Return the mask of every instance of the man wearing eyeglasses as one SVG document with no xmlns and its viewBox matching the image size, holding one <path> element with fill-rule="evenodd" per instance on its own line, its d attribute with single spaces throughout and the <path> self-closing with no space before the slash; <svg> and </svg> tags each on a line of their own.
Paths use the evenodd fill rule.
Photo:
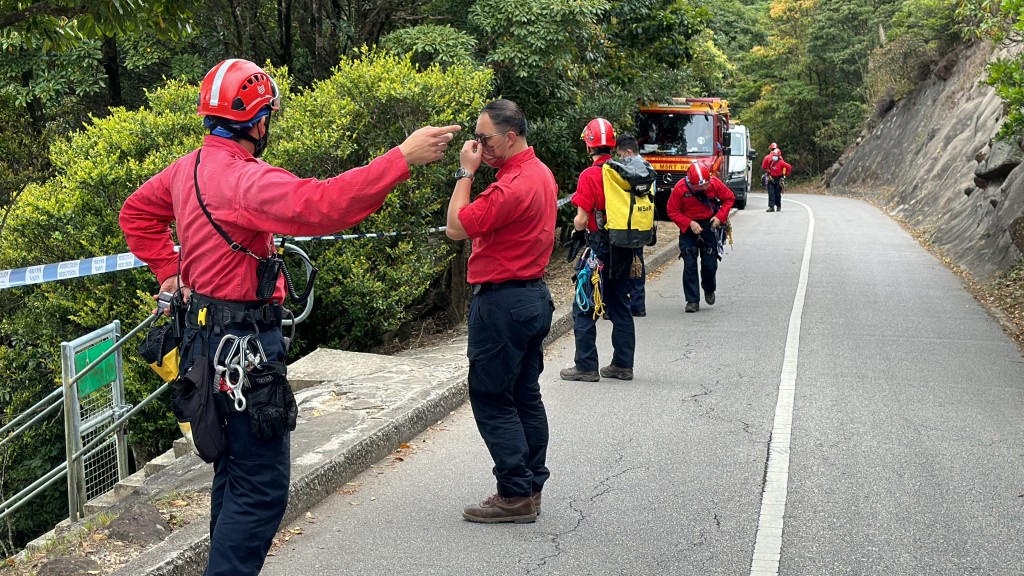
<svg viewBox="0 0 1024 576">
<path fill-rule="evenodd" d="M 472 253 L 468 261 L 467 280 L 474 287 L 468 322 L 469 396 L 476 423 L 493 460 L 498 492 L 479 503 L 466 507 L 462 516 L 473 523 L 533 522 L 539 514 L 542 488 L 549 475 L 546 463 L 548 424 L 538 381 L 543 368 L 543 340 L 549 332 L 554 304 L 542 279 L 553 248 L 558 186 L 551 171 L 540 161 L 526 141 L 527 123 L 521 109 L 511 100 L 498 99 L 487 104 L 477 120 L 475 139 L 465 143 L 460 154 L 460 168 L 455 174 L 456 182 L 447 213 L 447 235 L 454 240 L 472 239 Z M 481 162 L 497 170 L 496 180 L 470 202 L 472 182 Z"/>
</svg>

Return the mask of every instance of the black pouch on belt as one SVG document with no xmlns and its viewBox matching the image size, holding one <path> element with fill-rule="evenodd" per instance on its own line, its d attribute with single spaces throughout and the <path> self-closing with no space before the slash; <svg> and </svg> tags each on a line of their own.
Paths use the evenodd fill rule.
<svg viewBox="0 0 1024 576">
<path fill-rule="evenodd" d="M 226 444 L 221 418 L 218 414 L 214 401 L 214 390 L 208 359 L 204 356 L 199 356 L 184 375 L 181 386 L 172 393 L 172 409 L 185 436 L 190 434 L 194 445 L 200 457 L 208 463 L 214 462 L 225 452 Z"/>
<path fill-rule="evenodd" d="M 297 416 L 297 407 L 291 387 L 286 378 L 286 366 L 279 362 L 262 362 L 259 367 L 252 370 L 246 375 L 249 387 L 246 393 L 247 409 L 253 434 L 259 438 L 275 438 L 295 429 Z"/>
<path fill-rule="evenodd" d="M 139 348 L 140 356 L 167 382 L 173 381 L 178 377 L 179 365 L 179 350 L 181 339 L 175 336 L 175 328 L 172 322 L 156 326 L 151 326 Z"/>
</svg>

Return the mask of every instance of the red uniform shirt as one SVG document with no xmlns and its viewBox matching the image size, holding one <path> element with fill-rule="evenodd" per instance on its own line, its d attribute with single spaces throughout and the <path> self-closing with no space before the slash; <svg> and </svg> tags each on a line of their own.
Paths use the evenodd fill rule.
<svg viewBox="0 0 1024 576">
<path fill-rule="evenodd" d="M 589 213 L 587 228 L 589 232 L 597 232 L 596 210 L 605 211 L 605 198 L 603 184 L 602 165 L 611 159 L 611 155 L 602 155 L 595 158 L 592 166 L 583 170 L 579 176 L 577 188 L 572 198 L 571 203 Z"/>
<path fill-rule="evenodd" d="M 673 189 L 667 203 L 667 213 L 671 220 L 684 232 L 688 230 L 692 220 L 706 220 L 716 217 L 723 223 L 727 221 L 729 213 L 735 201 L 734 193 L 716 176 L 712 176 L 710 185 L 704 193 L 708 199 L 712 200 L 717 197 L 723 201 L 718 212 L 714 213 L 712 209 L 693 195 L 685 179 L 680 180 Z"/>
<path fill-rule="evenodd" d="M 497 173 L 497 180 L 458 213 L 459 220 L 468 236 L 472 239 L 472 252 L 468 262 L 467 281 L 471 284 L 536 279 L 543 277 L 551 255 L 555 237 L 557 185 L 550 169 L 537 158 L 532 147 L 510 157 Z"/>
<path fill-rule="evenodd" d="M 781 176 L 788 175 L 791 173 L 792 167 L 780 156 L 778 161 L 772 162 L 773 155 L 769 154 L 764 157 L 762 164 L 762 169 L 767 172 L 774 178 Z"/>
<path fill-rule="evenodd" d="M 197 178 L 203 201 L 215 220 L 233 240 L 263 258 L 270 254 L 273 235 L 326 235 L 351 227 L 379 208 L 392 188 L 409 177 L 408 165 L 397 147 L 366 165 L 326 180 L 300 178 L 286 170 L 274 167 L 256 158 L 236 142 L 216 136 L 205 136 Z M 193 176 L 198 150 L 176 161 L 146 182 L 124 202 L 119 220 L 130 250 L 141 260 L 147 263 L 160 282 L 178 273 L 178 255 L 174 250 L 170 226 L 174 221 L 181 250 L 181 274 L 183 283 L 193 290 L 212 298 L 231 301 L 255 301 L 257 260 L 241 251 L 233 251 L 208 220 L 197 202 Z M 284 296 L 283 278 L 279 280 L 274 299 L 280 302 Z"/>
</svg>

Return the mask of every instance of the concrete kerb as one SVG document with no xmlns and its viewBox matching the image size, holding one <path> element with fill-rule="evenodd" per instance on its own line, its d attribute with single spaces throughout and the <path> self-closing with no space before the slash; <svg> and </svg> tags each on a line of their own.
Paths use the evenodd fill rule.
<svg viewBox="0 0 1024 576">
<path fill-rule="evenodd" d="M 354 477 L 442 419 L 466 400 L 468 391 L 465 371 L 398 403 L 360 425 L 359 436 L 301 474 L 292 476 L 289 493 L 289 502 L 282 525 L 286 525 L 325 499 Z M 115 572 L 113 576 L 195 576 L 203 574 L 209 545 L 209 527 L 207 522 L 197 521 L 173 533 L 166 539 Z M 571 303 L 556 308 L 550 333 L 545 342 L 546 346 L 572 329 Z M 654 270 L 678 257 L 678 246 L 673 242 L 646 256 L 648 270 Z M 195 455 L 187 455 L 180 460 L 197 459 Z"/>
</svg>

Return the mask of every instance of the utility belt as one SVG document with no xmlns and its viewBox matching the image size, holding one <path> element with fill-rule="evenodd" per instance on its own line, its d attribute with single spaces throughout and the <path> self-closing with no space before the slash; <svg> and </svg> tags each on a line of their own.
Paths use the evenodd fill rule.
<svg viewBox="0 0 1024 576">
<path fill-rule="evenodd" d="M 284 313 L 284 309 L 280 304 L 260 301 L 244 302 L 217 300 L 204 295 L 193 292 L 190 298 L 189 306 L 186 318 L 188 326 L 212 326 L 216 328 L 237 327 L 255 327 L 258 331 L 268 330 L 280 327 Z"/>
<path fill-rule="evenodd" d="M 527 288 L 545 285 L 542 279 L 530 279 L 528 280 L 509 280 L 495 283 L 488 282 L 472 285 L 472 293 L 475 295 L 487 291 L 498 290 L 510 288 Z"/>
</svg>

